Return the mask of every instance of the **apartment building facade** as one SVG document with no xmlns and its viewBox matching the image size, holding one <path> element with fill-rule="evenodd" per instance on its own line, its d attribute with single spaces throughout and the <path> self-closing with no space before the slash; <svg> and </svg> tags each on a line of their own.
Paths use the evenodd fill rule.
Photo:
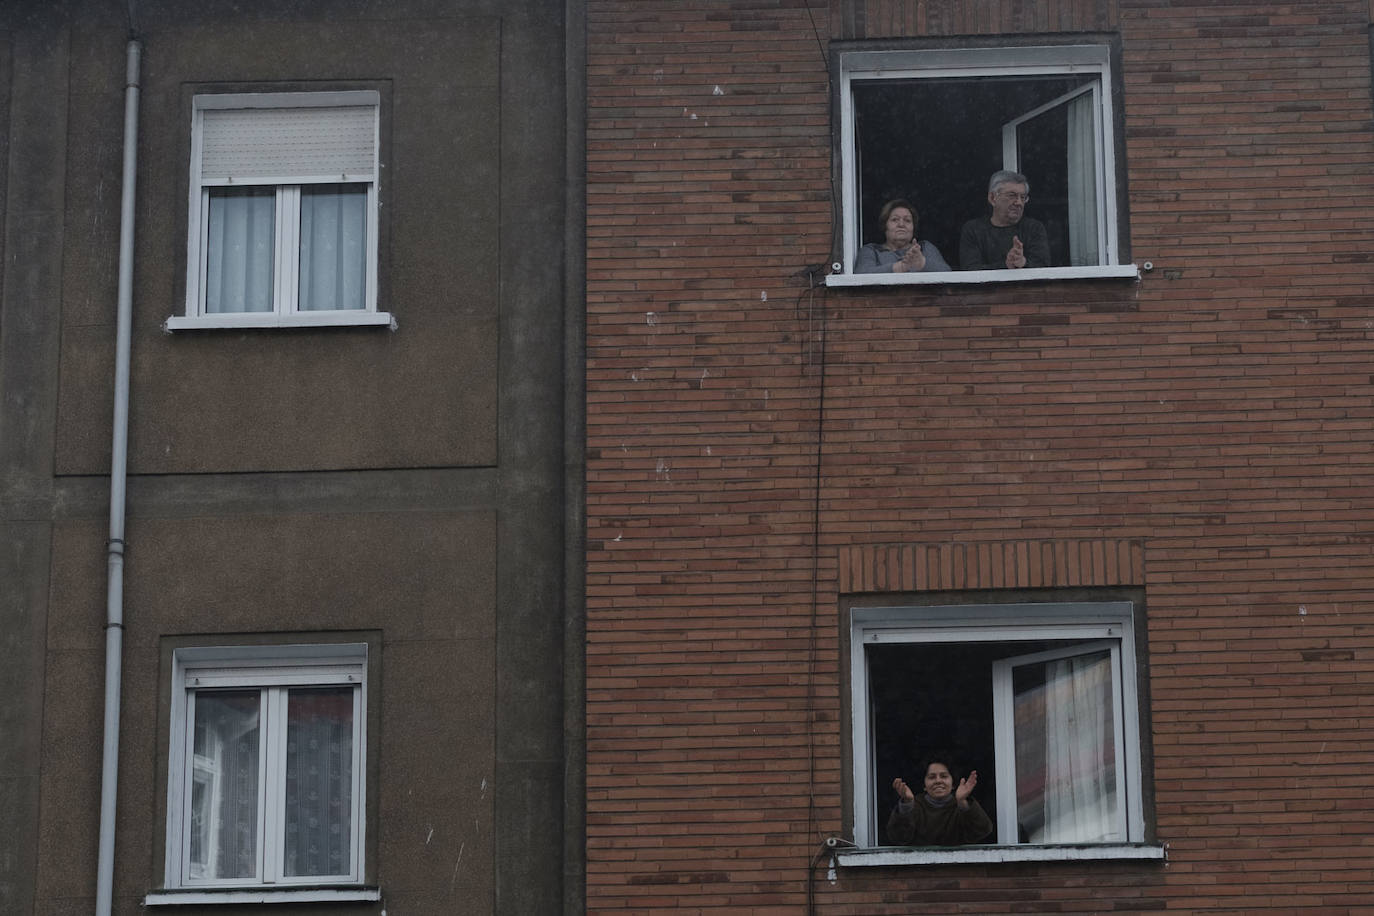
<svg viewBox="0 0 1374 916">
<path fill-rule="evenodd" d="M 589 912 L 908 914 L 914 912 L 1354 912 L 1370 903 L 1371 745 L 1363 708 L 1371 666 L 1369 212 L 1362 192 L 1373 167 L 1369 3 L 1085 2 L 627 2 L 588 2 L 587 900 Z M 922 756 L 937 751 L 979 775 L 975 793 L 996 828 L 978 847 L 915 850 L 887 835 L 896 778 L 918 786 Z M 965 224 L 996 214 L 990 178 L 1006 168 L 1030 179 L 1000 188 L 1017 196 L 1027 255 L 1038 237 L 1042 260 L 988 265 L 966 247 Z M 863 273 L 863 245 L 884 243 L 883 205 L 904 199 L 949 270 Z"/>
<path fill-rule="evenodd" d="M 565 632 L 578 615 L 575 496 L 581 485 L 578 357 L 580 244 L 565 230 L 570 147 L 564 6 L 540 2 L 237 3 L 79 2 L 6 4 L 0 12 L 4 243 L 0 312 L 0 584 L 3 649 L 0 720 L 0 910 L 6 913 L 291 912 L 348 913 L 557 912 L 582 893 L 564 850 L 581 848 L 576 779 L 580 676 L 565 664 Z"/>
</svg>

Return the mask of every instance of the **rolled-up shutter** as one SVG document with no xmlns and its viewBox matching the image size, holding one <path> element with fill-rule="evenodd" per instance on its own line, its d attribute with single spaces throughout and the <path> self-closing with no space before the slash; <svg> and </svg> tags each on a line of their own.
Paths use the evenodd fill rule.
<svg viewBox="0 0 1374 916">
<path fill-rule="evenodd" d="M 377 152 L 377 109 L 375 105 L 349 105 L 333 107 L 278 107 L 203 109 L 199 179 L 203 185 L 309 183 L 369 181 L 375 180 Z"/>
</svg>

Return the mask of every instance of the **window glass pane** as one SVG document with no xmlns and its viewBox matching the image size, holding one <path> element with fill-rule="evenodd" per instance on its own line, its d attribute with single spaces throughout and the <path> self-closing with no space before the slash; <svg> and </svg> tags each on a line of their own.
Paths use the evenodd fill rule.
<svg viewBox="0 0 1374 916">
<path fill-rule="evenodd" d="M 256 877 L 257 861 L 260 715 L 260 694 L 257 690 L 215 691 L 201 690 L 194 694 L 194 712 L 190 831 L 189 877 L 201 879 Z"/>
<path fill-rule="evenodd" d="M 358 310 L 366 307 L 366 269 L 367 189 L 365 185 L 336 185 L 304 185 L 301 190 L 299 295 L 299 309 L 303 311 L 326 310 Z"/>
<path fill-rule="evenodd" d="M 209 191 L 208 234 L 206 257 L 206 313 L 272 312 L 276 192 L 271 188 L 214 188 Z"/>
<path fill-rule="evenodd" d="M 340 687 L 291 689 L 288 697 L 286 766 L 284 872 L 287 876 L 346 875 L 352 871 L 353 730 L 354 687 Z"/>
<path fill-rule="evenodd" d="M 1123 839 L 1120 830 L 1120 800 L 1116 776 L 1117 738 L 1114 727 L 1112 662 L 1109 649 L 1089 654 L 1016 667 L 1013 672 L 1018 835 L 1023 843 L 1089 843 Z"/>
</svg>

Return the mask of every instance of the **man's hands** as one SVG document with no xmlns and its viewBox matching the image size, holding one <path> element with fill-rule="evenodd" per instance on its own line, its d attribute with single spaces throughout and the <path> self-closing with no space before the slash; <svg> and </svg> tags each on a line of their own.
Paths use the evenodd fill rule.
<svg viewBox="0 0 1374 916">
<path fill-rule="evenodd" d="M 1012 245 L 1007 254 L 1005 263 L 1008 269 L 1017 269 L 1026 267 L 1026 260 L 1022 243 L 1018 236 L 1015 236 Z"/>
<path fill-rule="evenodd" d="M 901 259 L 893 264 L 893 272 L 920 272 L 925 267 L 926 259 L 919 242 L 913 240 L 911 245 Z"/>
</svg>

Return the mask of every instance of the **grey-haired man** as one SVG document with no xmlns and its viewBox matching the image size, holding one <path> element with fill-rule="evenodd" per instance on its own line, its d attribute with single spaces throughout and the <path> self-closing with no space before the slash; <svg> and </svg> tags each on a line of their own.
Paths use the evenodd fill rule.
<svg viewBox="0 0 1374 916">
<path fill-rule="evenodd" d="M 991 215 L 970 220 L 963 226 L 960 242 L 960 268 L 966 270 L 1013 269 L 1051 266 L 1046 227 L 1037 220 L 1024 216 L 1025 206 L 1029 199 L 1029 182 L 1025 175 L 1006 170 L 993 173 L 989 183 L 988 200 L 992 210 Z"/>
</svg>

